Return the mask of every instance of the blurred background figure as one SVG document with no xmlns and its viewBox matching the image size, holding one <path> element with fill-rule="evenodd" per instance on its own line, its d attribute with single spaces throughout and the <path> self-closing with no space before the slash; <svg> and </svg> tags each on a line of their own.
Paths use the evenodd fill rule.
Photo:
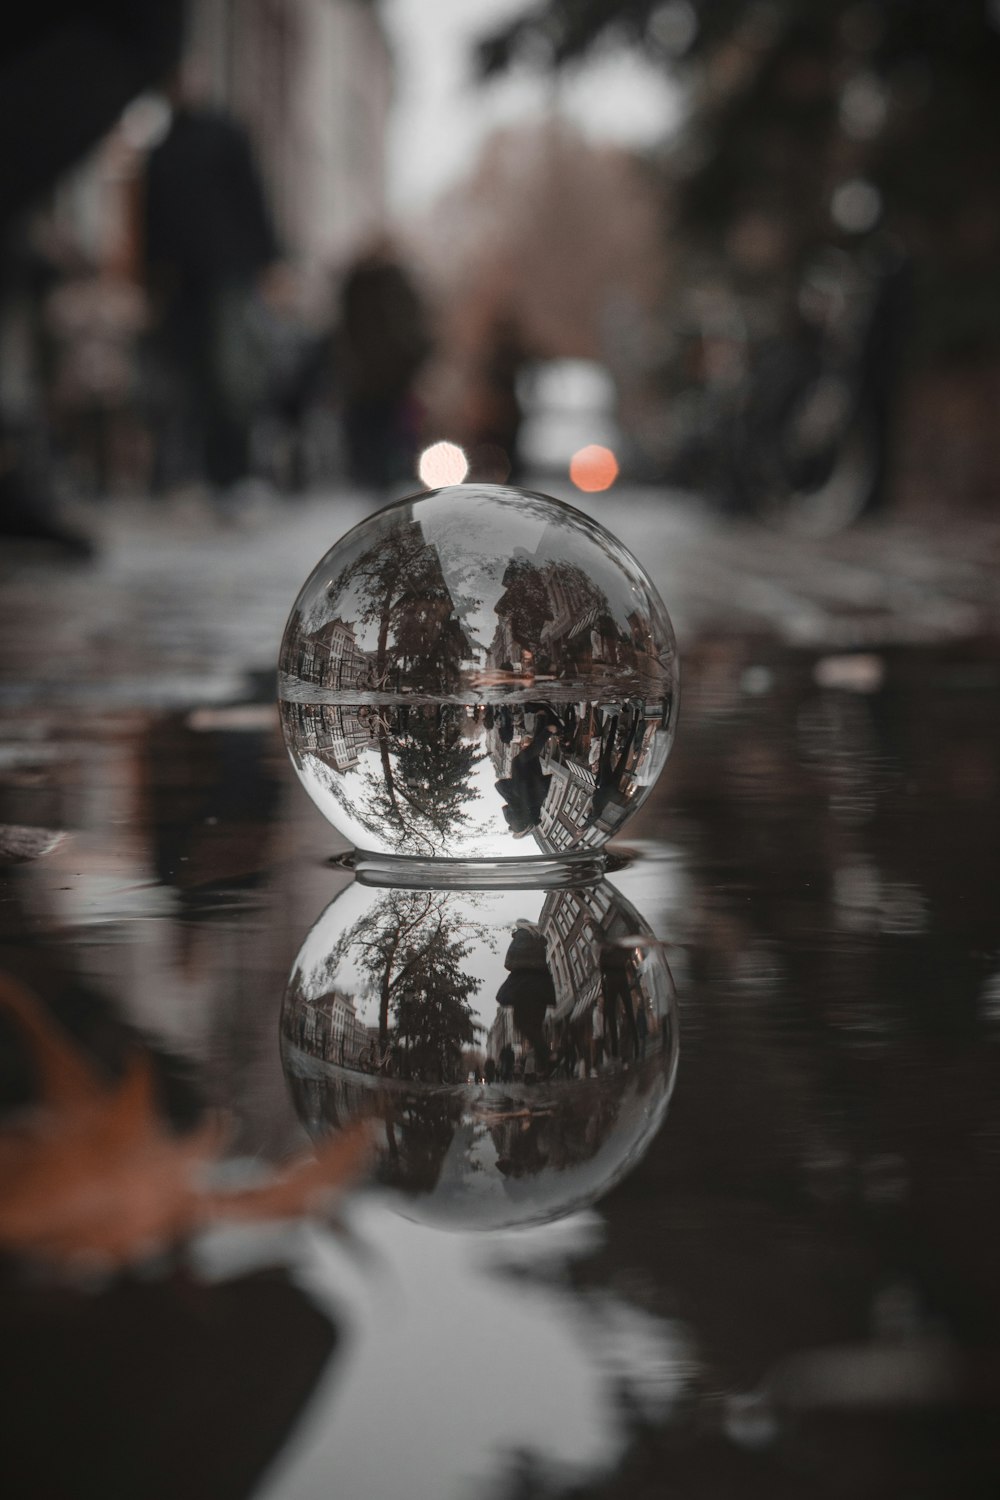
<svg viewBox="0 0 1000 1500">
<path fill-rule="evenodd" d="M 433 347 L 426 312 L 414 279 L 387 243 L 367 251 L 349 267 L 341 289 L 337 344 L 348 474 L 357 483 L 377 490 L 414 477 L 423 421 L 414 384 Z"/>
<path fill-rule="evenodd" d="M 483 343 L 470 441 L 470 479 L 491 482 L 519 482 L 521 475 L 520 433 L 523 413 L 519 382 L 523 377 L 529 356 L 516 317 L 501 311 L 489 324 Z"/>
<path fill-rule="evenodd" d="M 203 474 L 217 496 L 230 493 L 251 474 L 250 436 L 253 417 L 266 398 L 267 352 L 258 310 L 264 294 L 266 273 L 278 265 L 278 242 L 246 131 L 235 121 L 199 102 L 195 85 L 180 76 L 171 83 L 172 120 L 165 136 L 150 153 L 146 170 L 143 236 L 155 342 L 169 381 L 160 446 L 161 482 L 174 483 Z"/>
</svg>

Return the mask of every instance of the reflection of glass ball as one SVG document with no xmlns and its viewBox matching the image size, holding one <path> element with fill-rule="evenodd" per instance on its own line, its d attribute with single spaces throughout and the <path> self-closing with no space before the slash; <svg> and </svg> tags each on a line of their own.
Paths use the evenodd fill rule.
<svg viewBox="0 0 1000 1500">
<path fill-rule="evenodd" d="M 453 1227 L 487 1228 L 552 1220 L 596 1200 L 638 1160 L 663 1121 L 678 1061 L 674 986 L 661 948 L 632 907 L 607 881 L 560 890 L 517 889 L 458 891 L 367 886 L 356 880 L 329 906 L 306 939 L 293 968 L 281 1015 L 281 1045 L 284 1067 L 298 1112 L 311 1133 L 322 1134 L 364 1116 L 377 1120 L 377 1178 L 402 1194 L 397 1201 L 406 1216 Z"/>
<path fill-rule="evenodd" d="M 317 565 L 296 599 L 282 642 L 279 683 L 283 732 L 296 772 L 320 809 L 359 849 L 385 856 L 479 860 L 585 855 L 602 847 L 646 797 L 670 751 L 679 703 L 676 650 L 670 617 L 637 560 L 599 524 L 557 500 L 507 487 L 466 483 L 398 502 L 354 527 Z"/>
</svg>

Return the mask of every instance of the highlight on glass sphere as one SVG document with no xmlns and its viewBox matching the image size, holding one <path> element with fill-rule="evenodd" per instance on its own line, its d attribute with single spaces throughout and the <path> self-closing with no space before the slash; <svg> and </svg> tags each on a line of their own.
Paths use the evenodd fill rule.
<svg viewBox="0 0 1000 1500">
<path fill-rule="evenodd" d="M 326 554 L 306 581 L 292 609 L 280 650 L 279 693 L 283 734 L 298 777 L 324 815 L 360 851 L 406 859 L 501 860 L 573 856 L 602 848 L 647 796 L 669 753 L 675 729 L 679 684 L 675 640 L 667 611 L 641 566 L 604 527 L 563 502 L 509 487 L 465 483 L 400 501 L 360 523 Z"/>
<path fill-rule="evenodd" d="M 298 1114 L 311 1134 L 321 1136 L 365 1117 L 375 1121 L 376 1180 L 395 1190 L 393 1203 L 404 1216 L 449 1228 L 491 1228 L 552 1220 L 597 1200 L 637 1162 L 663 1122 L 677 1070 L 676 994 L 662 948 L 630 904 L 606 881 L 562 890 L 519 889 L 458 891 L 369 886 L 355 880 L 327 909 L 306 939 L 289 979 L 280 1022 L 283 1067 Z"/>
</svg>

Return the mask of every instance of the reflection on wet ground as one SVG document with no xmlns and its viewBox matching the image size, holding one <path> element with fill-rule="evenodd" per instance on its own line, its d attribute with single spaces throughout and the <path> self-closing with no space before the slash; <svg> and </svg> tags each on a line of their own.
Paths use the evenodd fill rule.
<svg viewBox="0 0 1000 1500">
<path fill-rule="evenodd" d="M 43 664 L 50 692 L 5 695 L 0 732 L 2 1035 L 0 1357 L 8 1406 L 7 1493 L 72 1495 L 92 1475 L 104 1496 L 474 1496 L 845 1495 L 993 1495 L 999 1470 L 1000 1308 L 995 1262 L 1000 1125 L 995 1077 L 1000 1031 L 998 652 L 987 636 L 844 655 L 735 631 L 689 633 L 683 725 L 667 770 L 628 830 L 632 859 L 603 885 L 555 892 L 392 893 L 437 904 L 444 938 L 426 957 L 460 1034 L 420 1032 L 402 983 L 380 1018 L 379 911 L 390 895 L 329 864 L 340 843 L 294 782 L 257 652 L 243 656 L 232 628 L 211 693 L 184 701 L 190 642 L 140 690 L 121 687 L 141 652 L 129 641 L 102 697 L 98 644 Z M 387 1170 L 380 1185 L 340 1198 L 351 1163 L 330 1159 L 311 1177 L 313 1124 L 339 1122 L 362 1092 L 389 1100 L 410 1089 L 459 1101 L 458 1124 L 409 1157 L 433 1187 L 482 1177 L 529 1194 L 538 1174 L 587 1171 L 623 1119 L 627 1078 L 638 1110 L 655 1021 L 673 1014 L 660 962 L 677 982 L 680 1058 L 666 1122 L 588 1208 L 524 1229 L 450 1228 L 401 1216 Z M 599 976 L 572 968 L 601 927 L 624 969 Z M 568 1151 L 555 1090 L 595 1150 Z M 500 998 L 521 949 L 530 979 L 506 1007 Z"/>
<path fill-rule="evenodd" d="M 440 890 L 354 887 L 340 895 L 309 934 L 293 969 L 281 1017 L 283 1061 L 296 1108 L 310 1131 L 321 1136 L 363 1118 L 375 1123 L 377 1179 L 401 1191 L 407 1214 L 432 1223 L 485 1229 L 551 1221 L 598 1199 L 637 1161 L 663 1121 L 677 1066 L 676 996 L 662 949 L 636 913 L 608 881 L 570 889 Z"/>
</svg>

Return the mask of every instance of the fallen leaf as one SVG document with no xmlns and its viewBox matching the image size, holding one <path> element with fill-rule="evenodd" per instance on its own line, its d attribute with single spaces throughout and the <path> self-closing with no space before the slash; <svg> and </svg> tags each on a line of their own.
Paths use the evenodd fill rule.
<svg viewBox="0 0 1000 1500">
<path fill-rule="evenodd" d="M 150 1057 L 136 1050 L 119 1081 L 105 1080 L 24 984 L 0 974 L 0 1008 L 14 1019 L 29 1042 L 40 1075 L 40 1099 L 17 1118 L 0 1127 L 0 1247 L 15 1254 L 64 1266 L 87 1264 L 118 1268 L 179 1243 L 213 1221 L 297 1217 L 314 1211 L 360 1176 L 370 1151 L 370 1130 L 366 1125 L 333 1137 L 316 1152 L 296 1158 L 253 1185 L 226 1190 L 213 1189 L 208 1181 L 221 1152 L 225 1132 L 218 1118 L 183 1136 L 173 1133 L 159 1116 Z"/>
</svg>

